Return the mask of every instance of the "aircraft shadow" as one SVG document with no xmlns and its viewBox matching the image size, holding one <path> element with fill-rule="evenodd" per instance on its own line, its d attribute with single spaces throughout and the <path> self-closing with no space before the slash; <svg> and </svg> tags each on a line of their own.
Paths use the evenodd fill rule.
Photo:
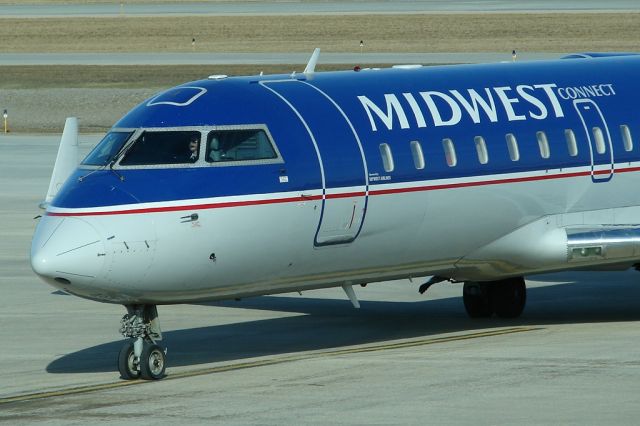
<svg viewBox="0 0 640 426">
<path fill-rule="evenodd" d="M 231 301 L 207 303 L 211 307 L 215 306 L 302 313 L 296 316 L 171 331 L 165 332 L 163 342 L 168 348 L 168 367 L 188 366 L 256 357 L 374 343 L 406 338 L 415 338 L 453 332 L 470 332 L 489 328 L 519 326 L 542 326 L 555 324 L 602 323 L 640 320 L 640 286 L 633 285 L 635 275 L 609 281 L 612 274 L 605 274 L 607 282 L 581 281 L 581 275 L 567 283 L 529 288 L 527 306 L 522 317 L 514 320 L 491 319 L 468 319 L 460 297 L 412 302 L 362 301 L 362 309 L 354 310 L 348 301 L 335 299 L 268 296 L 245 299 L 239 302 Z M 51 362 L 45 370 L 50 373 L 106 372 L 115 370 L 115 361 L 123 340 L 118 340 L 65 355 Z"/>
</svg>

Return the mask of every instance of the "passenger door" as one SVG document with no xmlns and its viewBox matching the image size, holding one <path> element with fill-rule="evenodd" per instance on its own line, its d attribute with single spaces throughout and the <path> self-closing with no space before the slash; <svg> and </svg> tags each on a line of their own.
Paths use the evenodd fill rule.
<svg viewBox="0 0 640 426">
<path fill-rule="evenodd" d="M 591 174 L 593 182 L 603 182 L 608 181 L 613 177 L 614 171 L 614 158 L 613 147 L 611 138 L 606 121 L 598 105 L 592 99 L 576 99 L 573 103 L 576 110 L 581 120 L 586 137 L 589 145 L 591 157 Z"/>
<path fill-rule="evenodd" d="M 343 110 L 324 92 L 307 82 L 292 79 L 288 80 L 260 82 L 263 86 L 278 96 L 296 115 L 304 126 L 315 149 L 319 162 L 323 183 L 322 210 L 314 241 L 314 246 L 351 243 L 356 239 L 364 223 L 368 197 L 368 172 L 363 150 L 357 133 Z"/>
</svg>

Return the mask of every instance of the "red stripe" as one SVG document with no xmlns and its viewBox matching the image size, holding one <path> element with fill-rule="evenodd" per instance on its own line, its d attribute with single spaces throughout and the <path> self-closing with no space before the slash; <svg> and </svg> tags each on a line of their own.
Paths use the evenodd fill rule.
<svg viewBox="0 0 640 426">
<path fill-rule="evenodd" d="M 229 202 L 175 206 L 158 207 L 113 211 L 89 212 L 47 212 L 46 214 L 50 216 L 95 216 L 108 215 L 131 214 L 166 212 L 174 211 L 199 210 L 233 207 L 254 205 L 273 204 L 314 200 L 323 198 L 320 194 L 314 196 L 296 197 L 247 201 Z"/>
<path fill-rule="evenodd" d="M 245 206 L 299 202 L 323 199 L 321 195 L 258 200 L 216 203 L 158 207 L 113 211 L 89 212 L 45 212 L 50 216 L 94 216 L 149 213 L 194 210 L 201 210 Z M 479 186 L 538 181 L 586 176 L 592 175 L 590 171 L 559 174 L 501 179 L 482 181 L 420 186 L 418 187 L 376 190 L 369 191 L 369 195 L 384 195 L 398 193 L 416 192 Z M 326 195 L 327 199 L 349 198 L 366 196 L 365 192 L 360 191 L 354 192 Z M 618 173 L 640 171 L 640 167 L 634 167 L 614 171 Z M 597 175 L 608 174 L 612 172 L 608 169 L 593 171 Z"/>
</svg>

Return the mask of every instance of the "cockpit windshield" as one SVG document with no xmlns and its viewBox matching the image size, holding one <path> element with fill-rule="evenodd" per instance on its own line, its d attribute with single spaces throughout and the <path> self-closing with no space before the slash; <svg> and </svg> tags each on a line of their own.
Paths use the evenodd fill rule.
<svg viewBox="0 0 640 426">
<path fill-rule="evenodd" d="M 87 156 L 81 163 L 83 165 L 100 166 L 104 166 L 110 163 L 119 152 L 132 133 L 133 132 L 120 132 L 114 131 L 106 134 L 105 136 Z"/>
<path fill-rule="evenodd" d="M 127 151 L 119 165 L 127 166 L 177 164 L 194 163 L 198 160 L 200 148 L 200 141 L 201 135 L 199 131 L 144 131 L 137 139 Z"/>
</svg>

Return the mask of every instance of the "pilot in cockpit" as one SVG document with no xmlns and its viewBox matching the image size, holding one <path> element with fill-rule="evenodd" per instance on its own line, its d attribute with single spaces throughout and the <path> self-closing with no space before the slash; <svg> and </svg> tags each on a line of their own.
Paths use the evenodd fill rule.
<svg viewBox="0 0 640 426">
<path fill-rule="evenodd" d="M 190 150 L 188 161 L 189 162 L 193 163 L 197 161 L 199 153 L 199 145 L 200 139 L 198 135 L 193 135 L 190 140 L 189 145 L 189 152 Z"/>
</svg>

